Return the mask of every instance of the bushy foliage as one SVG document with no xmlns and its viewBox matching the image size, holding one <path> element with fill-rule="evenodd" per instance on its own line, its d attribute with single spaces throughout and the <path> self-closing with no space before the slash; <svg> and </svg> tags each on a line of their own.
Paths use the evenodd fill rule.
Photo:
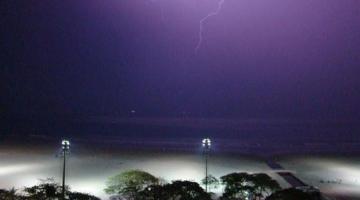
<svg viewBox="0 0 360 200">
<path fill-rule="evenodd" d="M 135 200 L 211 200 L 211 196 L 196 182 L 179 180 L 168 183 L 146 172 L 138 170 L 130 170 L 109 178 L 105 191 L 118 199 Z M 319 199 L 314 196 L 295 189 L 280 190 L 279 184 L 266 174 L 260 173 L 256 174 L 240 173 L 230 173 L 220 178 L 221 182 L 224 186 L 224 190 L 223 195 L 219 198 L 222 200 L 235 200 L 256 199 L 277 200 L 315 200 Z M 15 189 L 7 190 L 0 190 L 0 200 L 60 200 L 62 196 L 62 187 L 52 179 L 47 179 L 42 181 L 37 185 L 29 187 L 25 187 L 24 190 L 19 192 Z M 100 200 L 99 198 L 91 195 L 77 192 L 72 192 L 66 186 L 66 200 Z M 219 180 L 213 176 L 209 175 L 207 180 L 209 186 L 214 185 L 219 185 Z M 204 178 L 201 182 L 205 183 Z"/>
<path fill-rule="evenodd" d="M 253 192 L 254 196 L 260 198 L 265 197 L 270 195 L 274 192 L 281 189 L 280 186 L 276 180 L 272 179 L 269 175 L 262 173 L 257 173 L 259 174 L 255 174 L 251 175 L 251 181 L 253 184 Z"/>
<path fill-rule="evenodd" d="M 139 170 L 129 170 L 131 171 L 126 171 L 110 178 L 109 179 L 107 183 L 107 187 L 105 189 L 106 194 L 119 195 L 129 200 L 134 200 L 138 198 L 139 193 L 149 186 L 158 184 L 159 180 L 157 178 L 150 174 L 146 172 Z"/>
<path fill-rule="evenodd" d="M 69 200 L 99 200 L 101 199 L 92 195 L 83 193 L 75 192 L 70 192 L 68 196 Z"/>
<path fill-rule="evenodd" d="M 18 194 L 17 195 L 17 190 L 14 188 L 13 188 L 9 190 L 1 189 L 0 190 L 0 199 L 3 200 L 20 200 L 24 198 Z"/>
<path fill-rule="evenodd" d="M 266 174 L 259 173 L 261 174 L 236 173 L 232 173 L 221 177 L 221 180 L 225 187 L 223 195 L 221 199 L 226 200 L 233 200 L 253 198 L 261 198 L 269 195 L 273 192 L 280 189 L 279 184 L 269 176 Z"/>
<path fill-rule="evenodd" d="M 52 179 L 47 179 L 45 180 L 41 180 L 41 182 L 40 184 L 29 187 L 25 187 L 24 192 L 25 193 L 24 196 L 29 200 L 45 200 L 60 199 L 61 197 L 62 191 L 62 187 L 58 184 Z M 68 191 L 68 188 L 65 190 Z"/>
<path fill-rule="evenodd" d="M 8 190 L 0 189 L 0 199 L 3 200 L 58 200 L 62 199 L 62 187 L 52 179 L 44 179 L 46 180 L 41 180 L 39 184 L 29 187 L 25 187 L 22 191 L 18 192 L 14 189 Z M 76 192 L 71 192 L 67 186 L 66 188 L 66 200 L 100 200 L 100 198 L 87 194 Z"/>
<path fill-rule="evenodd" d="M 140 200 L 211 200 L 210 195 L 203 190 L 198 183 L 189 181 L 183 181 L 177 180 L 179 181 L 174 181 L 171 183 L 163 185 L 154 185 L 147 188 L 140 192 L 141 196 Z"/>
<path fill-rule="evenodd" d="M 209 175 L 201 180 L 202 185 L 206 186 L 205 185 L 207 184 L 209 189 L 215 189 L 220 185 L 220 181 L 215 177 L 213 175 L 209 174 Z"/>
<path fill-rule="evenodd" d="M 320 199 L 311 195 L 296 189 L 292 188 L 288 189 L 282 190 L 274 193 L 265 199 L 268 200 L 315 200 Z"/>
</svg>

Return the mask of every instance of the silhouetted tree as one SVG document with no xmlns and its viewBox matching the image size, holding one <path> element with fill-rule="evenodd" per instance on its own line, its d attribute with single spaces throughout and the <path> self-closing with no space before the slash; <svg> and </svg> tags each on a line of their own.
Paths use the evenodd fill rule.
<svg viewBox="0 0 360 200">
<path fill-rule="evenodd" d="M 203 185 L 207 185 L 205 184 L 207 183 L 209 190 L 212 189 L 216 189 L 219 185 L 220 184 L 219 180 L 215 177 L 213 175 L 209 174 L 207 177 L 207 181 L 206 178 L 206 177 L 201 180 L 201 182 Z"/>
<path fill-rule="evenodd" d="M 220 178 L 222 183 L 226 186 L 225 187 L 223 195 L 221 199 L 226 200 L 232 200 L 245 199 L 252 193 L 254 189 L 253 185 L 251 181 L 251 175 L 250 175 L 246 173 L 231 173 Z"/>
<path fill-rule="evenodd" d="M 25 194 L 25 198 L 29 200 L 50 200 L 59 199 L 61 196 L 62 188 L 59 184 L 55 183 L 53 179 L 45 179 L 47 180 L 42 180 L 40 184 L 30 187 L 26 187 L 24 190 Z M 68 191 L 68 187 L 66 190 Z"/>
<path fill-rule="evenodd" d="M 280 189 L 280 185 L 276 181 L 266 174 L 261 173 L 257 174 L 237 173 L 232 173 L 221 177 L 221 182 L 225 185 L 225 189 L 223 194 L 222 199 L 226 200 L 245 199 L 249 198 L 254 199 L 260 199 L 264 197 L 269 196 L 271 193 Z"/>
<path fill-rule="evenodd" d="M 0 199 L 3 200 L 19 200 L 23 199 L 23 197 L 17 194 L 17 190 L 13 188 L 9 190 L 0 189 Z"/>
<path fill-rule="evenodd" d="M 100 198 L 96 197 L 95 196 L 83 193 L 75 192 L 70 192 L 68 196 L 69 198 L 69 200 L 100 200 Z"/>
<path fill-rule="evenodd" d="M 41 180 L 40 184 L 29 187 L 25 187 L 23 191 L 23 195 L 17 194 L 17 190 L 13 188 L 14 189 L 8 190 L 0 189 L 0 200 L 58 200 L 62 199 L 62 186 L 61 186 L 52 179 L 44 179 L 46 180 Z M 66 200 L 99 200 L 101 199 L 88 194 L 77 192 L 71 192 L 67 186 L 66 188 Z"/>
<path fill-rule="evenodd" d="M 276 192 L 265 199 L 268 200 L 317 200 L 317 198 L 315 198 L 310 194 L 308 194 L 299 190 L 292 188 L 288 189 L 287 189 Z"/>
<path fill-rule="evenodd" d="M 211 200 L 210 195 L 203 190 L 203 189 L 198 183 L 189 181 L 173 181 L 172 183 L 163 185 L 154 185 L 147 188 L 140 192 L 141 200 Z"/>
<path fill-rule="evenodd" d="M 139 191 L 138 199 L 141 200 L 162 200 L 166 199 L 165 194 L 166 192 L 163 185 L 152 185 L 150 186 L 149 186 L 140 192 Z"/>
<path fill-rule="evenodd" d="M 139 193 L 149 186 L 158 184 L 158 179 L 152 175 L 146 172 L 139 170 L 131 170 L 122 173 L 110 178 L 107 183 L 107 188 L 106 186 L 105 192 L 108 194 L 119 195 L 129 200 L 134 200 L 138 198 Z"/>
<path fill-rule="evenodd" d="M 260 173 L 256 174 L 252 174 L 251 177 L 251 181 L 253 184 L 254 197 L 259 199 L 270 195 L 274 192 L 281 189 L 280 184 L 279 186 L 278 182 L 273 179 L 268 175 L 263 173 Z"/>
</svg>

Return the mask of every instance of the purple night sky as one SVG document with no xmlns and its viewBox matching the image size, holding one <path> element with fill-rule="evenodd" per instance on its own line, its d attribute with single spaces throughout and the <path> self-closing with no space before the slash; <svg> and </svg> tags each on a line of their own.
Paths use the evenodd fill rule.
<svg viewBox="0 0 360 200">
<path fill-rule="evenodd" d="M 219 0 L 125 0 L 43 1 L 1 1 L 1 91 L 1 106 L 4 116 L 100 116 L 156 118 L 184 118 L 305 119 L 360 120 L 360 0 L 225 0 L 219 13 L 204 21 L 202 43 L 196 54 L 195 49 L 199 39 L 199 21 L 210 13 L 216 11 Z"/>
<path fill-rule="evenodd" d="M 360 199 L 360 0 L 0 0 L 0 188 L 13 189 L 23 196 L 23 187 L 36 184 L 48 177 L 54 177 L 57 183 L 66 175 L 66 183 L 72 190 L 96 195 L 106 199 L 105 190 L 108 178 L 129 169 L 144 170 L 160 178 L 155 188 L 162 194 L 168 193 L 166 187 L 159 187 L 174 180 L 188 180 L 200 182 L 208 173 L 218 178 L 232 172 L 263 173 L 268 174 L 286 188 L 297 178 L 310 186 L 295 189 L 308 190 L 311 197 L 320 197 L 314 192 L 318 189 L 330 199 Z M 222 193 L 226 183 L 221 183 L 217 189 L 206 190 L 213 198 Z M 64 138 L 70 142 L 70 150 L 65 152 L 60 145 Z M 211 149 L 202 147 L 203 138 L 211 138 Z M 238 192 L 253 196 L 255 187 Z"/>
</svg>

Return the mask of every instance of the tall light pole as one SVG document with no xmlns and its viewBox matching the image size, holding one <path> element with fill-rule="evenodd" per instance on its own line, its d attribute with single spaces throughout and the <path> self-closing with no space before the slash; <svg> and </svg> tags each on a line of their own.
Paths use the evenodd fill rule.
<svg viewBox="0 0 360 200">
<path fill-rule="evenodd" d="M 211 140 L 208 138 L 206 138 L 202 140 L 202 143 L 203 151 L 205 155 L 205 191 L 208 192 L 208 158 L 211 146 Z"/>
<path fill-rule="evenodd" d="M 62 140 L 62 145 L 63 161 L 63 169 L 62 186 L 62 199 L 65 200 L 65 183 L 66 167 L 66 154 L 69 152 L 70 148 L 70 142 L 67 140 Z"/>
</svg>

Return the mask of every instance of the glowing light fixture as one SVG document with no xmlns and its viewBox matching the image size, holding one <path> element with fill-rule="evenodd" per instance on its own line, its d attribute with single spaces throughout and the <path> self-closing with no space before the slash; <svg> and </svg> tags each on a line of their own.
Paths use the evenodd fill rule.
<svg viewBox="0 0 360 200">
<path fill-rule="evenodd" d="M 204 150 L 209 150 L 211 146 L 211 140 L 208 138 L 206 138 L 202 140 L 202 146 L 206 149 Z"/>
<path fill-rule="evenodd" d="M 62 149 L 65 150 L 69 150 L 70 148 L 70 142 L 67 140 L 62 140 L 62 141 L 61 145 L 62 143 Z"/>
</svg>

